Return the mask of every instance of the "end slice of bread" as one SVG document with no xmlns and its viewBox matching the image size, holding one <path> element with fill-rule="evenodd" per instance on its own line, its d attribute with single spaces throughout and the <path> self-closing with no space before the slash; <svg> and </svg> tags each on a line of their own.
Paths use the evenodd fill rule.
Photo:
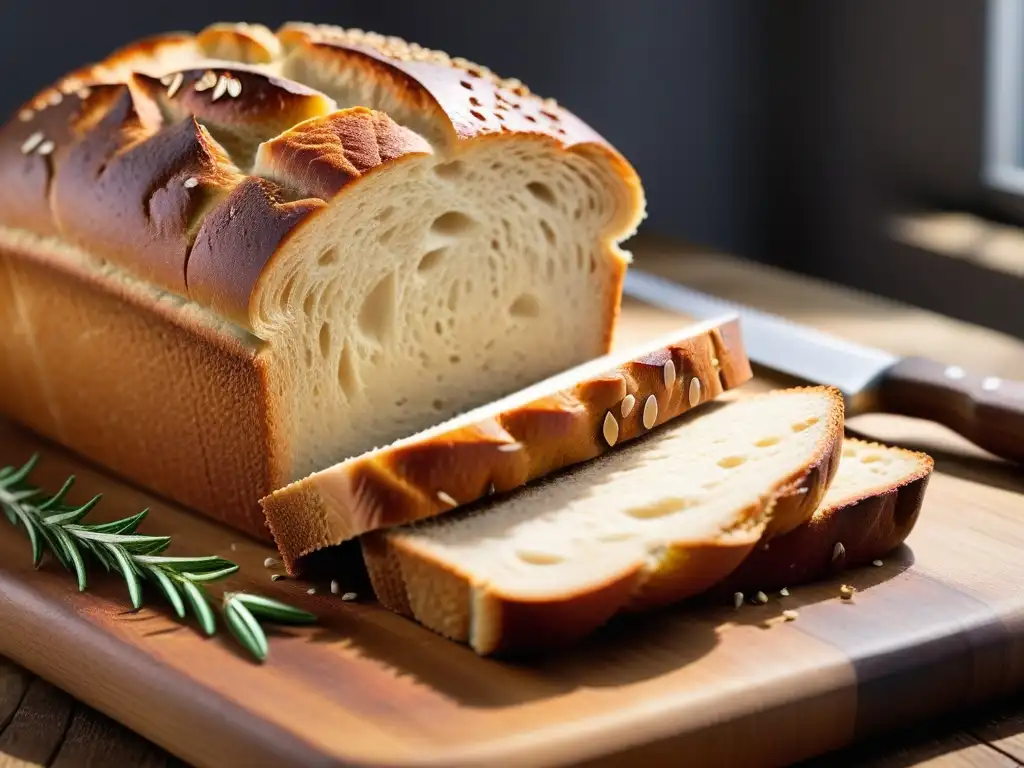
<svg viewBox="0 0 1024 768">
<path fill-rule="evenodd" d="M 735 316 L 685 327 L 644 344 L 603 356 L 429 429 L 318 472 L 278 490 L 261 501 L 269 526 L 290 573 L 300 570 L 300 557 L 371 531 L 432 517 L 497 492 L 504 492 L 565 467 L 591 459 L 745 383 L 752 375 Z"/>
<path fill-rule="evenodd" d="M 703 592 L 730 574 L 755 549 L 776 509 L 808 519 L 819 505 L 832 478 L 842 444 L 843 400 L 837 389 L 814 387 L 778 391 L 725 404 L 716 403 L 679 419 L 630 444 L 502 498 L 410 526 L 368 534 L 362 538 L 364 557 L 376 594 L 383 604 L 450 638 L 470 644 L 480 654 L 539 650 L 574 642 L 621 612 L 654 608 Z"/>
<path fill-rule="evenodd" d="M 917 521 L 934 464 L 931 457 L 923 453 L 847 438 L 844 442 L 838 471 L 819 508 L 807 523 L 759 547 L 716 591 L 742 592 L 775 590 L 816 580 L 844 568 L 862 566 L 881 558 L 904 542 Z"/>
</svg>

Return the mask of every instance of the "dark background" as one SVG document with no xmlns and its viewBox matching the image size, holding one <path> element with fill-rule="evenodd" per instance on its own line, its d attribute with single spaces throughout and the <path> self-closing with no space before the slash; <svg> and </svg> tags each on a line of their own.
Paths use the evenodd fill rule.
<svg viewBox="0 0 1024 768">
<path fill-rule="evenodd" d="M 964 210 L 1004 222 L 1024 224 L 1024 209 L 1013 196 L 993 194 L 982 182 L 986 17 L 985 0 L 707 0 L 389 0 L 346 2 L 327 0 L 220 0 L 209 5 L 147 2 L 4 2 L 0 11 L 0 106 L 6 114 L 60 74 L 141 35 L 176 29 L 198 30 L 212 21 L 259 21 L 273 28 L 287 19 L 339 24 L 394 34 L 477 61 L 505 76 L 516 76 L 543 95 L 552 95 L 598 129 L 636 165 L 648 192 L 650 216 L 643 230 L 676 237 L 841 282 L 1024 336 L 1024 280 L 891 241 L 887 228 L 889 214 L 910 210 Z"/>
</svg>

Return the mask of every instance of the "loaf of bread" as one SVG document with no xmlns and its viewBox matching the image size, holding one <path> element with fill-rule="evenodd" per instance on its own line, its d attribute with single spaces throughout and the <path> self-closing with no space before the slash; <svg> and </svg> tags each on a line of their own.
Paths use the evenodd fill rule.
<svg viewBox="0 0 1024 768">
<path fill-rule="evenodd" d="M 807 583 L 844 569 L 866 565 L 885 556 L 904 542 L 917 521 L 934 465 L 932 458 L 926 454 L 855 439 L 847 438 L 844 442 L 838 470 L 819 508 L 807 523 L 758 547 L 715 591 L 725 593 L 767 591 Z"/>
<path fill-rule="evenodd" d="M 629 255 L 619 247 L 645 215 L 643 191 L 633 167 L 598 134 L 555 102 L 467 61 L 378 34 L 290 22 L 275 33 L 258 25 L 217 24 L 197 34 L 166 34 L 134 43 L 44 89 L 0 128 L 0 410 L 131 480 L 257 536 L 268 537 L 258 499 L 297 478 L 480 405 L 607 352 Z"/>
<path fill-rule="evenodd" d="M 468 643 L 480 654 L 544 650 L 578 640 L 620 612 L 650 610 L 702 593 L 729 576 L 760 543 L 774 515 L 806 522 L 819 506 L 835 474 L 842 445 L 843 399 L 837 390 L 822 387 L 785 390 L 702 407 L 593 460 L 552 475 L 510 494 L 408 526 L 366 533 L 360 540 L 374 592 L 385 606 L 453 639 Z"/>
<path fill-rule="evenodd" d="M 261 502 L 289 573 L 298 573 L 300 557 L 369 532 L 442 514 L 495 492 L 502 493 L 572 464 L 587 461 L 747 382 L 753 375 L 742 342 L 736 317 L 692 325 L 647 343 L 603 356 L 449 421 L 314 474 L 273 493 Z"/>
</svg>

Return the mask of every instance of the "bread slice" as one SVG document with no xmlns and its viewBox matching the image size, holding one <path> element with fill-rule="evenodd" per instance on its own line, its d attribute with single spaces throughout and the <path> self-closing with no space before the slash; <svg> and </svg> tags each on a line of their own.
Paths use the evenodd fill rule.
<svg viewBox="0 0 1024 768">
<path fill-rule="evenodd" d="M 601 136 L 563 107 L 477 65 L 391 36 L 290 22 L 274 32 L 258 25 L 215 24 L 197 34 L 177 33 L 139 40 L 41 90 L 0 127 L 0 301 L 7 324 L 0 345 L 0 411 L 145 487 L 256 536 L 269 537 L 258 499 L 290 481 L 508 394 L 608 351 L 630 255 L 620 247 L 644 217 L 645 197 L 635 169 Z"/>
<path fill-rule="evenodd" d="M 843 568 L 862 566 L 882 557 L 903 543 L 916 524 L 933 468 L 933 459 L 925 454 L 847 437 L 844 442 L 838 471 L 819 508 L 806 524 L 757 548 L 716 591 L 745 593 L 778 589 L 812 581 Z"/>
<path fill-rule="evenodd" d="M 615 451 L 470 510 L 362 537 L 364 554 L 374 591 L 383 604 L 450 638 L 468 643 L 480 654 L 539 650 L 576 641 L 620 612 L 653 609 L 703 592 L 733 571 L 757 545 L 774 510 L 809 516 L 819 505 L 834 473 L 842 443 L 843 403 L 840 393 L 832 388 L 796 388 L 726 403 L 713 403 Z"/>
<path fill-rule="evenodd" d="M 290 484 L 260 501 L 289 572 L 296 573 L 300 557 L 371 531 L 431 517 L 475 501 L 492 492 L 504 492 L 569 465 L 588 460 L 742 384 L 752 377 L 736 317 L 689 326 L 646 343 L 593 360 L 507 397 L 382 448 L 374 450 Z"/>
</svg>

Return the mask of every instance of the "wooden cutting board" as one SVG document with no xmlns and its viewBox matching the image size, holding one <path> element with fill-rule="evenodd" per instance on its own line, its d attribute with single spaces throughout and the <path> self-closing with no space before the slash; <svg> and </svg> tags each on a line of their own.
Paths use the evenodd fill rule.
<svg viewBox="0 0 1024 768">
<path fill-rule="evenodd" d="M 171 554 L 220 554 L 242 564 L 242 572 L 224 585 L 281 597 L 322 617 L 319 626 L 273 633 L 269 663 L 257 666 L 225 639 L 204 639 L 190 626 L 175 623 L 157 600 L 138 613 L 127 612 L 124 582 L 95 573 L 91 590 L 80 595 L 69 575 L 50 563 L 33 571 L 25 539 L 0 518 L 0 656 L 4 654 L 190 762 L 203 766 L 420 765 L 517 765 L 678 763 L 690 765 L 772 765 L 820 754 L 871 734 L 1024 689 L 1024 483 L 1020 468 L 998 463 L 929 425 L 873 416 L 852 421 L 862 433 L 932 450 L 939 464 L 919 523 L 905 547 L 886 558 L 883 566 L 848 572 L 835 580 L 799 588 L 762 606 L 684 606 L 615 623 L 580 647 L 526 664 L 486 660 L 368 601 L 344 602 L 324 587 L 284 580 L 272 583 L 263 562 L 272 550 L 128 486 L 14 427 L 0 424 L 0 463 L 20 462 L 41 447 L 45 457 L 36 477 L 53 488 L 70 472 L 79 475 L 78 499 L 102 490 L 97 520 L 152 508 L 143 532 L 175 536 Z M 677 324 L 679 319 L 627 303 L 620 339 L 631 341 Z M 858 587 L 852 604 L 839 600 L 840 582 Z M 783 609 L 798 609 L 796 621 L 781 621 Z"/>
</svg>

